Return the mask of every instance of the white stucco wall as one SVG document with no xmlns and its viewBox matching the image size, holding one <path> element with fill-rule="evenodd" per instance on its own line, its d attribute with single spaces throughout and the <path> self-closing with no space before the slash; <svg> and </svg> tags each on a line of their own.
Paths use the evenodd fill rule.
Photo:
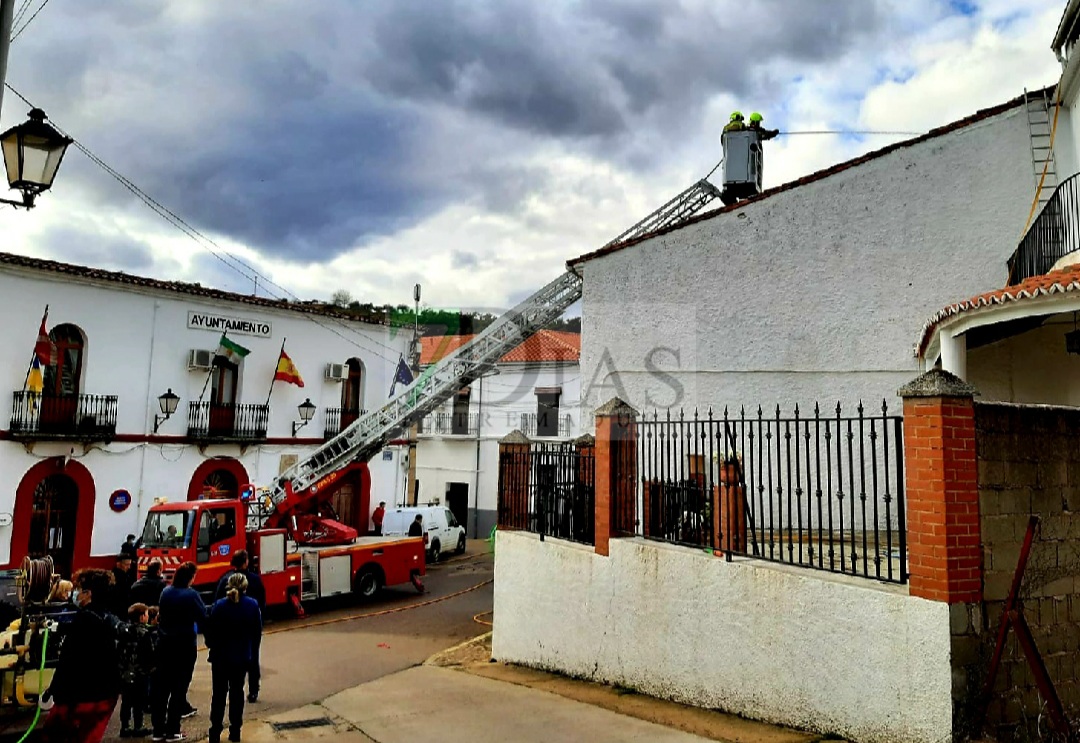
<svg viewBox="0 0 1080 743">
<path fill-rule="evenodd" d="M 494 658 L 629 687 L 648 694 L 706 708 L 716 708 L 767 721 L 836 734 L 865 743 L 936 743 L 951 739 L 952 714 L 948 605 L 907 596 L 904 589 L 742 559 L 731 563 L 694 550 L 640 540 L 611 540 L 609 558 L 596 555 L 591 548 L 550 539 L 542 543 L 534 534 L 499 531 L 496 539 L 493 654 Z"/>
<path fill-rule="evenodd" d="M 581 389 L 580 367 L 575 363 L 550 363 L 546 364 L 499 364 L 498 373 L 473 382 L 470 394 L 470 415 L 479 417 L 479 432 L 468 435 L 449 435 L 426 432 L 417 437 L 417 479 L 420 483 L 420 501 L 426 503 L 438 498 L 444 505 L 447 486 L 451 482 L 468 483 L 470 520 L 466 527 L 470 536 L 486 536 L 496 519 L 498 487 L 498 441 L 521 425 L 521 414 L 537 414 L 536 388 L 562 387 L 559 415 L 570 419 L 569 434 L 557 440 L 571 440 L 585 433 L 592 433 L 590 418 L 583 423 L 580 405 Z M 452 413 L 452 403 L 445 403 L 438 412 Z M 479 467 L 477 461 L 478 440 L 480 449 Z M 546 438 L 537 441 L 556 441 Z"/>
<path fill-rule="evenodd" d="M 358 357 L 365 367 L 365 405 L 377 405 L 387 398 L 399 353 L 407 353 L 408 335 L 391 333 L 388 327 L 321 317 L 316 321 L 298 312 L 102 282 L 0 264 L 0 297 L 4 297 L 5 315 L 0 331 L 0 379 L 7 380 L 0 400 L 0 513 L 13 513 L 16 490 L 25 472 L 44 458 L 69 454 L 90 470 L 96 488 L 95 523 L 78 525 L 93 530 L 91 555 L 113 555 L 127 532 L 137 532 L 154 497 L 183 500 L 195 469 L 208 458 L 226 456 L 239 460 L 257 486 L 268 484 L 278 475 L 281 455 L 311 453 L 322 441 L 325 409 L 341 406 L 341 383 L 324 380 L 324 365 Z M 80 392 L 92 395 L 118 396 L 117 441 L 86 446 L 79 442 L 35 442 L 29 452 L 20 441 L 4 440 L 12 412 L 12 392 L 22 389 L 45 304 L 49 304 L 48 329 L 67 322 L 80 327 L 86 339 Z M 265 403 L 283 337 L 288 339 L 286 349 L 304 378 L 304 389 L 277 381 L 271 400 L 268 437 L 279 442 L 242 448 L 238 445 L 211 445 L 202 449 L 185 439 L 188 403 L 199 398 L 208 373 L 187 370 L 189 348 L 215 349 L 222 332 L 187 328 L 189 310 L 272 323 L 271 337 L 229 334 L 251 352 L 240 365 L 238 403 Z M 377 455 L 369 464 L 372 480 L 372 500 L 391 499 L 397 482 L 401 481 L 400 453 L 395 446 L 388 461 Z M 148 441 L 159 406 L 156 398 L 170 387 L 181 399 L 175 415 L 160 426 L 159 439 Z M 313 420 L 292 439 L 291 422 L 300 420 L 297 407 L 307 397 L 318 407 Z M 134 504 L 119 515 L 109 510 L 108 495 L 120 487 L 132 493 Z M 10 560 L 11 527 L 0 527 L 0 565 Z"/>
<path fill-rule="evenodd" d="M 639 408 L 780 405 L 888 400 L 897 403 L 896 389 L 920 372 L 911 351 L 924 320 L 946 304 L 1005 284 L 1005 261 L 1015 248 L 1032 200 L 1030 140 L 1022 106 L 1003 114 L 871 160 L 838 173 L 585 263 L 581 367 L 586 411 L 618 394 Z"/>
<path fill-rule="evenodd" d="M 1040 327 L 1010 338 L 968 351 L 966 380 L 979 391 L 981 400 L 1040 404 L 1080 406 L 1080 356 L 1066 353 L 1065 334 L 1075 328 L 1070 314 L 1050 318 Z"/>
</svg>

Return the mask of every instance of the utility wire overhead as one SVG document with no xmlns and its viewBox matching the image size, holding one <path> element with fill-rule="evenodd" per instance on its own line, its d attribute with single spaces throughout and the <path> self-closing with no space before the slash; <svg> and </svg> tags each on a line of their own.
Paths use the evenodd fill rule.
<svg viewBox="0 0 1080 743">
<path fill-rule="evenodd" d="M 111 167 L 79 141 L 72 137 L 73 143 L 77 149 L 122 185 L 153 211 L 192 240 L 226 266 L 253 283 L 258 278 L 265 284 L 275 287 L 294 301 L 300 301 L 299 297 L 262 274 L 241 259 L 228 253 L 219 245 L 155 199 L 147 194 L 129 179 Z M 344 335 L 320 321 L 315 315 L 306 314 L 310 321 L 336 335 L 356 347 L 374 354 L 389 363 L 396 363 L 400 351 L 375 339 L 361 335 L 359 331 L 337 318 L 327 318 L 366 341 L 382 347 L 391 353 L 391 357 Z M 29 106 L 35 105 L 9 83 L 5 86 Z M 286 297 L 278 296 L 267 290 L 269 297 L 285 302 Z M 66 136 L 72 136 L 50 119 L 54 127 Z"/>
<path fill-rule="evenodd" d="M 12 43 L 19 37 L 47 4 L 48 4 L 49 0 L 44 0 L 37 9 L 25 22 L 18 30 L 14 31 L 10 39 Z M 25 11 L 28 8 L 30 3 L 26 1 L 20 10 L 20 17 Z M 13 23 L 13 29 L 15 24 Z"/>
<path fill-rule="evenodd" d="M 875 135 L 898 136 L 920 136 L 926 132 L 902 131 L 853 130 L 807 130 L 805 131 L 781 131 L 780 134 L 784 136 L 799 135 Z"/>
</svg>

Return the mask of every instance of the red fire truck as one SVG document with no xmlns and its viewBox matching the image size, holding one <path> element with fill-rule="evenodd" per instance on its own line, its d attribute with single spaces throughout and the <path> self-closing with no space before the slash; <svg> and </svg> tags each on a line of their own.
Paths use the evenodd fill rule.
<svg viewBox="0 0 1080 743">
<path fill-rule="evenodd" d="M 304 498 L 291 497 L 288 508 L 267 508 L 268 498 L 249 485 L 242 490 L 241 499 L 217 499 L 155 504 L 147 515 L 139 555 L 139 573 L 144 573 L 151 559 L 160 558 L 167 578 L 185 561 L 193 561 L 199 568 L 193 588 L 211 594 L 222 575 L 230 569 L 233 554 L 245 548 L 258 567 L 266 589 L 268 605 L 291 604 L 299 615 L 303 613 L 302 602 L 352 592 L 369 599 L 382 587 L 410 583 L 422 591 L 421 577 L 425 574 L 425 546 L 423 538 L 358 536 L 357 531 L 319 512 L 318 492 L 332 477 L 328 476 L 311 488 Z M 304 502 L 315 510 L 296 512 Z"/>
</svg>

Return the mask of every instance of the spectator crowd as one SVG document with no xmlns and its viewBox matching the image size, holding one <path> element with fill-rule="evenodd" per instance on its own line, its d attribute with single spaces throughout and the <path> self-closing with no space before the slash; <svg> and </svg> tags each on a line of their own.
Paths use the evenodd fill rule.
<svg viewBox="0 0 1080 743">
<path fill-rule="evenodd" d="M 209 649 L 212 683 L 209 718 L 209 741 L 218 743 L 226 731 L 225 712 L 228 705 L 228 741 L 240 741 L 245 701 L 257 702 L 260 683 L 259 659 L 265 591 L 260 575 L 250 567 L 247 552 L 237 551 L 231 561 L 232 568 L 219 580 L 210 607 L 192 586 L 198 569 L 192 561 L 181 564 L 167 582 L 160 559 L 151 560 L 140 578 L 136 576 L 137 550 L 134 535 L 128 535 L 112 571 L 91 568 L 76 573 L 72 581 L 54 579 L 49 601 L 74 603 L 78 608 L 61 644 L 57 669 L 43 698 L 51 707 L 42 727 L 42 741 L 100 743 L 119 701 L 122 738 L 147 738 L 153 741 L 182 741 L 181 720 L 199 713 L 187 698 L 198 655 L 198 636 L 201 632 Z"/>
</svg>

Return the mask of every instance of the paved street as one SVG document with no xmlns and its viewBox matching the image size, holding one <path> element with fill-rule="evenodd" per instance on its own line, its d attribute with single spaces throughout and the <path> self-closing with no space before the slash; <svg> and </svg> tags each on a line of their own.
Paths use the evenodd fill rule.
<svg viewBox="0 0 1080 743">
<path fill-rule="evenodd" d="M 268 620 L 262 647 L 263 684 L 259 702 L 246 708 L 247 720 L 263 719 L 323 699 L 356 686 L 420 664 L 432 654 L 484 632 L 488 627 L 473 620 L 475 615 L 492 610 L 493 561 L 484 542 L 470 543 L 469 554 L 429 568 L 425 594 L 419 595 L 411 586 L 388 589 L 373 602 L 363 603 L 352 600 L 311 606 L 309 615 L 301 619 L 276 617 Z M 210 685 L 209 665 L 201 652 L 189 700 L 200 710 L 198 715 L 185 721 L 184 730 L 192 740 L 207 737 Z M 107 741 L 118 741 L 118 712 L 112 723 Z M 490 614 L 478 618 L 490 621 Z"/>
</svg>

